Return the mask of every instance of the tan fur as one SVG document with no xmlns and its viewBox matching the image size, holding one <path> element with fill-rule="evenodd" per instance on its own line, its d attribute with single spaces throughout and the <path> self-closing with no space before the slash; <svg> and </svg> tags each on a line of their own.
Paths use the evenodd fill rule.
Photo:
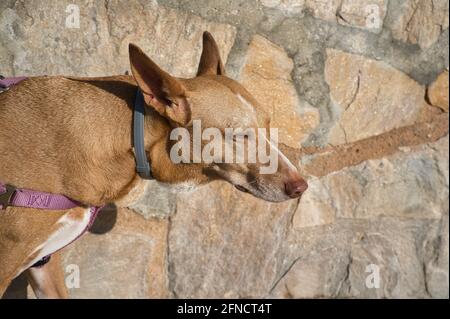
<svg viewBox="0 0 450 319">
<path fill-rule="evenodd" d="M 67 288 L 65 285 L 64 274 L 61 262 L 60 252 L 58 252 L 53 254 L 49 262 L 41 267 L 39 268 L 31 268 L 26 271 L 26 274 L 29 282 L 34 291 L 37 298 L 58 299 L 68 299 L 68 293 Z"/>
<path fill-rule="evenodd" d="M 153 176 L 159 181 L 174 184 L 187 183 L 198 186 L 214 179 L 223 179 L 263 199 L 277 201 L 289 199 L 285 192 L 285 184 L 290 181 L 302 182 L 298 172 L 285 162 L 281 162 L 278 172 L 270 176 L 258 176 L 258 165 L 227 164 L 222 165 L 206 164 L 174 164 L 169 157 L 171 142 L 168 137 L 172 128 L 183 125 L 189 129 L 193 119 L 201 119 L 206 127 L 257 127 L 259 122 L 268 125 L 265 114 L 251 111 L 249 104 L 258 110 L 258 103 L 241 85 L 225 76 L 216 43 L 207 33 L 204 38 L 204 49 L 197 78 L 190 79 L 176 79 L 161 70 L 137 47 L 130 45 L 131 64 L 134 76 L 118 76 L 98 78 L 38 77 L 29 78 L 0 96 L 0 181 L 22 188 L 65 195 L 88 206 L 99 206 L 110 202 L 125 203 L 138 197 L 145 184 L 135 171 L 135 161 L 132 144 L 132 112 L 137 86 L 143 91 L 147 105 L 145 121 L 145 147 L 151 163 Z M 84 208 L 77 208 L 67 212 L 10 207 L 0 213 L 0 296 L 23 267 L 36 257 L 35 249 L 61 226 L 58 222 L 62 216 L 70 214 L 72 218 L 81 218 Z M 49 291 L 49 296 L 66 296 L 59 286 L 51 282 L 45 271 L 57 266 L 57 262 L 36 272 L 40 278 L 46 278 L 41 285 L 31 279 L 33 287 L 40 291 Z M 247 186 L 249 176 L 254 180 L 253 187 Z"/>
</svg>

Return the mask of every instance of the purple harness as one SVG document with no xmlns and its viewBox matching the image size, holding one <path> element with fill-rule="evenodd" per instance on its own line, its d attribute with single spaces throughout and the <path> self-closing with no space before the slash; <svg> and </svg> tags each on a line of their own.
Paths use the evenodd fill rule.
<svg viewBox="0 0 450 319">
<path fill-rule="evenodd" d="M 16 188 L 14 186 L 6 184 L 0 181 L 0 210 L 4 210 L 9 206 L 30 208 L 52 210 L 65 210 L 83 206 L 80 203 L 69 198 L 63 195 L 48 193 Z M 14 78 L 0 78 L 0 93 L 7 90 L 11 87 L 23 81 L 27 77 L 16 77 Z M 99 212 L 103 207 L 90 207 L 90 220 L 87 226 L 79 236 L 74 239 L 71 243 L 83 235 L 93 224 Z M 44 257 L 31 267 L 40 267 L 47 263 L 50 259 L 51 255 L 49 255 Z"/>
<path fill-rule="evenodd" d="M 0 76 L 0 90 L 1 88 L 0 92 L 8 89 L 12 86 L 17 84 L 22 81 L 26 79 L 26 77 L 18 77 L 4 78 Z"/>
</svg>

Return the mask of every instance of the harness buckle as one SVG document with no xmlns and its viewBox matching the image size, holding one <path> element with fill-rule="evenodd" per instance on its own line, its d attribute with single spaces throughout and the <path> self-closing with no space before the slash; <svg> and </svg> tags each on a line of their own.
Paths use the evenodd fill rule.
<svg viewBox="0 0 450 319">
<path fill-rule="evenodd" d="M 10 88 L 6 87 L 0 86 L 0 93 L 2 93 L 8 90 Z M 5 78 L 4 76 L 0 75 L 0 80 L 4 80 Z"/>
<path fill-rule="evenodd" d="M 7 184 L 6 183 L 5 188 L 1 194 L 0 192 L 0 208 L 1 210 L 5 210 L 9 205 L 10 207 L 10 202 L 16 190 L 16 189 L 14 186 Z"/>
</svg>

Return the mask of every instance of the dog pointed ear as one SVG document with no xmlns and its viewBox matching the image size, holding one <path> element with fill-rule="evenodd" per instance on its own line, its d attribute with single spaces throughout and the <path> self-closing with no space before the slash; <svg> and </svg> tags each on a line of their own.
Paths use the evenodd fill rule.
<svg viewBox="0 0 450 319">
<path fill-rule="evenodd" d="M 197 76 L 206 75 L 225 75 L 225 71 L 224 66 L 220 57 L 220 53 L 217 45 L 212 35 L 208 32 L 206 30 L 203 34 L 203 49 L 200 60 Z"/>
<path fill-rule="evenodd" d="M 129 48 L 129 52 L 131 71 L 136 81 L 144 96 L 145 102 L 156 110 L 160 114 L 170 120 L 181 125 L 185 125 L 189 123 L 191 119 L 191 111 L 189 103 L 186 97 L 186 90 L 181 82 L 163 70 L 155 63 L 136 45 L 130 43 Z"/>
</svg>

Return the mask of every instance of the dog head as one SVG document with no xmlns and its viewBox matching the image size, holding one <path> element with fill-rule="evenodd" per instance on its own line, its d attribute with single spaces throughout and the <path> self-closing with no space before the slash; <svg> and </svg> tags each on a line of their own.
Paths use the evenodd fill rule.
<svg viewBox="0 0 450 319">
<path fill-rule="evenodd" d="M 161 69 L 135 45 L 130 44 L 129 50 L 132 73 L 143 94 L 146 105 L 154 110 L 165 119 L 170 128 L 164 139 L 164 156 L 158 155 L 158 159 L 152 158 L 152 168 L 156 179 L 166 182 L 179 184 L 185 182 L 197 184 L 217 179 L 228 181 L 241 191 L 248 192 L 259 198 L 269 201 L 277 202 L 300 197 L 307 187 L 307 183 L 299 174 L 297 169 L 277 147 L 277 133 L 276 128 L 269 129 L 269 120 L 261 110 L 258 103 L 242 85 L 225 75 L 225 71 L 216 42 L 209 33 L 205 32 L 203 36 L 203 50 L 200 60 L 197 77 L 189 79 L 181 79 L 173 77 Z M 161 164 L 169 158 L 177 172 L 169 176 L 163 172 L 170 166 Z"/>
</svg>

